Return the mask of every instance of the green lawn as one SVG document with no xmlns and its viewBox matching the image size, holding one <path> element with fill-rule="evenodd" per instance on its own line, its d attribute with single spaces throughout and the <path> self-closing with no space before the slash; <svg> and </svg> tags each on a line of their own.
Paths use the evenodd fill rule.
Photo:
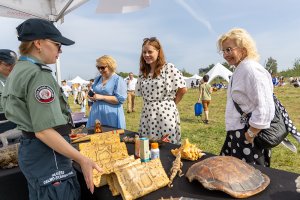
<svg viewBox="0 0 300 200">
<path fill-rule="evenodd" d="M 179 105 L 179 109 L 181 121 L 182 138 L 189 138 L 190 141 L 197 144 L 199 148 L 207 152 L 218 154 L 223 144 L 226 135 L 224 118 L 225 114 L 226 94 L 226 90 L 217 91 L 213 93 L 212 98 L 213 99 L 210 105 L 210 122 L 208 125 L 201 122 L 194 115 L 194 105 L 198 98 L 198 89 L 189 89 L 188 91 Z M 273 149 L 272 153 L 271 167 L 297 173 L 300 173 L 300 146 L 295 139 L 289 136 L 290 140 L 298 147 L 298 154 L 293 153 L 281 145 Z M 279 99 L 288 111 L 291 118 L 294 122 L 296 126 L 300 129 L 300 89 L 288 86 L 277 88 L 275 88 L 275 93 Z M 126 112 L 126 102 L 124 105 L 124 110 L 126 117 L 127 130 L 138 131 L 139 122 L 142 105 L 142 97 L 136 97 L 136 112 L 128 114 Z M 79 109 L 79 105 L 74 105 L 70 97 L 71 110 L 76 111 Z"/>
</svg>

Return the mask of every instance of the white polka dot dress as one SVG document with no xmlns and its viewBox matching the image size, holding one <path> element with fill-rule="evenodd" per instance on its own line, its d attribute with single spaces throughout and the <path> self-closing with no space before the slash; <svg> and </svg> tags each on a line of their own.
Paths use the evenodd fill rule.
<svg viewBox="0 0 300 200">
<path fill-rule="evenodd" d="M 143 137 L 148 137 L 149 139 L 158 140 L 164 135 L 169 134 L 169 138 L 170 142 L 176 144 L 180 144 L 181 139 L 180 126 L 180 120 L 178 111 L 176 105 L 174 101 L 176 93 L 179 88 L 183 88 L 187 86 L 180 71 L 172 65 L 174 64 L 169 63 L 164 65 L 159 76 L 153 79 L 153 78 L 149 76 L 145 78 L 141 75 L 139 76 L 136 87 L 136 95 L 143 97 L 143 107 L 141 115 L 140 125 L 139 130 L 139 134 Z"/>
<path fill-rule="evenodd" d="M 271 149 L 263 149 L 258 146 L 254 144 L 251 144 L 246 140 L 245 135 L 246 129 L 239 129 L 241 130 L 229 131 L 228 130 L 227 135 L 224 144 L 220 153 L 220 155 L 225 156 L 233 156 L 238 158 L 248 163 L 250 163 L 264 166 L 268 167 L 270 166 L 271 154 Z"/>
</svg>

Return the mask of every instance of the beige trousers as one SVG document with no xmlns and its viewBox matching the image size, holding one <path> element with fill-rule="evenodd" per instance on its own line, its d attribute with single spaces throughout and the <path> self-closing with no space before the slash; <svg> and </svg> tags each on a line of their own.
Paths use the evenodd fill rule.
<svg viewBox="0 0 300 200">
<path fill-rule="evenodd" d="M 135 91 L 127 91 L 127 111 L 129 112 L 133 112 L 135 111 L 134 104 L 135 95 Z"/>
</svg>

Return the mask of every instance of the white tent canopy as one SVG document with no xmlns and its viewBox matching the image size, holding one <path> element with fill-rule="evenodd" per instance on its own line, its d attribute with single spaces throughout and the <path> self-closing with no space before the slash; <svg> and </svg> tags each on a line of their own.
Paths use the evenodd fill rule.
<svg viewBox="0 0 300 200">
<path fill-rule="evenodd" d="M 222 65 L 223 64 L 218 63 L 206 74 L 209 75 L 209 79 L 208 83 L 210 82 L 217 77 L 221 77 L 228 82 L 229 82 L 229 77 L 232 76 L 232 72 Z"/>
<path fill-rule="evenodd" d="M 0 16 L 5 17 L 23 19 L 36 18 L 40 18 L 55 22 L 59 21 L 63 22 L 64 16 L 88 1 L 89 0 L 0 0 Z M 124 13 L 136 11 L 140 9 L 144 8 L 150 5 L 150 0 L 99 0 L 99 4 L 97 8 L 97 13 Z M 58 58 L 56 65 L 56 77 L 59 84 L 61 83 L 61 78 L 60 61 Z"/>
<path fill-rule="evenodd" d="M 186 82 L 187 87 L 190 88 L 191 86 L 192 80 L 194 84 L 196 84 L 196 80 L 198 80 L 200 83 L 200 81 L 202 78 L 202 77 L 196 74 L 195 74 L 191 77 L 184 77 L 184 78 Z"/>
<path fill-rule="evenodd" d="M 57 22 L 59 20 L 64 16 L 84 3 L 89 0 L 22 0 L 14 1 L 0 0 L 0 16 L 15 18 L 25 19 L 32 18 L 40 18 L 48 20 Z"/>
<path fill-rule="evenodd" d="M 80 85 L 87 84 L 89 83 L 89 81 L 87 81 L 78 76 L 77 75 L 74 79 L 70 80 L 67 81 L 67 82 L 72 84 L 77 83 L 82 84 Z"/>
</svg>

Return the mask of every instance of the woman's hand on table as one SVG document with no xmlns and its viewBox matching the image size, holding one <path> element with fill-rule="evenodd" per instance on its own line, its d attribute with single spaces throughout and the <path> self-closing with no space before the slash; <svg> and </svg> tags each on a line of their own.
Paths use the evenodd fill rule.
<svg viewBox="0 0 300 200">
<path fill-rule="evenodd" d="M 83 156 L 80 163 L 79 163 L 81 167 L 82 172 L 84 176 L 85 181 L 88 189 L 89 189 L 91 193 L 94 193 L 93 173 L 93 169 L 95 169 L 100 173 L 104 172 L 103 171 L 97 164 L 90 159 L 86 157 Z"/>
</svg>

